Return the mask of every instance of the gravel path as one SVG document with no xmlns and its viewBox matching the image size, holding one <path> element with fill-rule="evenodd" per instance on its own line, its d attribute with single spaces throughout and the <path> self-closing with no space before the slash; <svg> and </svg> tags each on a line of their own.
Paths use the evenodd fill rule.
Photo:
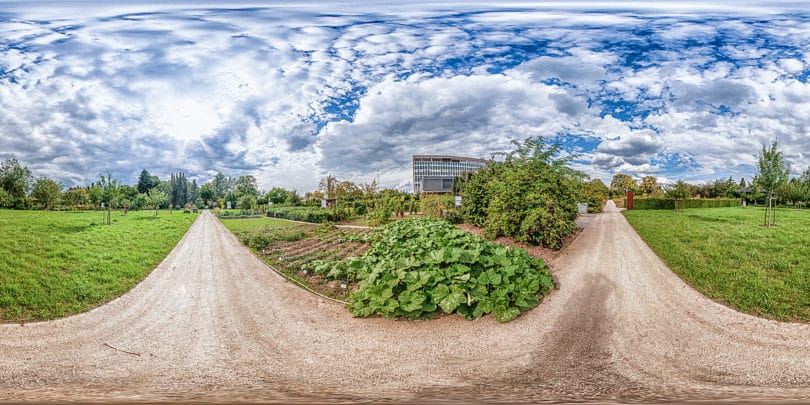
<svg viewBox="0 0 810 405">
<path fill-rule="evenodd" d="M 417 322 L 353 318 L 340 305 L 313 296 L 287 282 L 253 256 L 208 213 L 202 214 L 173 252 L 136 288 L 113 302 L 83 314 L 50 322 L 0 325 L 0 401 L 35 400 L 129 401 L 180 401 L 340 402 L 364 399 L 383 401 L 481 401 L 504 402 L 588 400 L 609 401 L 636 401 L 700 399 L 810 399 L 810 325 L 772 322 L 741 314 L 708 300 L 682 282 L 647 247 L 613 206 L 594 218 L 579 238 L 552 265 L 561 286 L 538 307 L 509 324 L 499 324 L 490 317 L 469 322 L 455 316 Z"/>
</svg>

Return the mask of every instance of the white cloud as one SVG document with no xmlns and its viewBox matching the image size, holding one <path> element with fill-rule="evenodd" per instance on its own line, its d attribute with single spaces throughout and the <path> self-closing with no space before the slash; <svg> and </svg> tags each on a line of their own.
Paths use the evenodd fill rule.
<svg viewBox="0 0 810 405">
<path fill-rule="evenodd" d="M 163 176 L 182 169 L 204 181 L 219 169 L 231 176 L 253 173 L 263 188 L 281 185 L 305 191 L 315 187 L 319 177 L 330 171 L 366 181 L 379 169 L 384 185 L 404 185 L 409 179 L 411 153 L 446 153 L 485 157 L 531 135 L 578 135 L 602 141 L 593 147 L 569 146 L 591 164 L 581 168 L 596 176 L 609 178 L 615 169 L 635 174 L 657 173 L 660 177 L 749 175 L 760 144 L 777 136 L 794 168 L 804 167 L 810 123 L 810 87 L 798 80 L 808 69 L 810 26 L 803 16 L 782 15 L 765 22 L 750 10 L 770 13 L 781 8 L 747 3 L 692 3 L 620 4 L 626 12 L 610 12 L 617 5 L 588 3 L 500 5 L 466 3 L 449 12 L 440 4 L 421 2 L 402 4 L 276 4 L 271 8 L 241 9 L 238 3 L 223 9 L 190 2 L 155 5 L 138 2 L 56 2 L 54 7 L 2 2 L 9 15 L 0 16 L 0 158 L 15 156 L 38 172 L 83 185 L 107 169 L 131 182 L 142 167 Z M 719 14 L 708 21 L 694 16 L 707 9 Z"/>
</svg>

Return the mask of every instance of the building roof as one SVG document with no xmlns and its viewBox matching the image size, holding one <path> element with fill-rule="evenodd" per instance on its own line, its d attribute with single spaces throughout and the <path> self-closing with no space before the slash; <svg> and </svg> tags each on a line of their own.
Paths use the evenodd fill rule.
<svg viewBox="0 0 810 405">
<path fill-rule="evenodd" d="M 460 160 L 473 161 L 488 164 L 490 161 L 486 159 L 467 157 L 456 156 L 446 155 L 413 155 L 413 160 Z"/>
</svg>

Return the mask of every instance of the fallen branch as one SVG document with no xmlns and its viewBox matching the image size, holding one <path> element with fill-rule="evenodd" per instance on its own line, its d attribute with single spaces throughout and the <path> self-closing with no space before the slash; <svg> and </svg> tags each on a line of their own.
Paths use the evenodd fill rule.
<svg viewBox="0 0 810 405">
<path fill-rule="evenodd" d="M 107 343 L 103 343 L 103 345 L 120 352 L 126 353 L 131 355 L 140 356 L 142 355 L 139 353 L 131 352 L 117 348 Z"/>
</svg>

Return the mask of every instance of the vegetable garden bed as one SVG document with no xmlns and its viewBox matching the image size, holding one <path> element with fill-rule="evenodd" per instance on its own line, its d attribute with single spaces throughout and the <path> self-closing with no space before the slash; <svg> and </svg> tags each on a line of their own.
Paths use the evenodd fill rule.
<svg viewBox="0 0 810 405">
<path fill-rule="evenodd" d="M 512 320 L 523 311 L 533 308 L 555 286 L 543 260 L 531 257 L 525 250 L 491 243 L 442 221 L 434 220 L 401 220 L 377 230 L 339 228 L 333 225 L 280 224 L 274 219 L 260 219 L 252 226 L 246 226 L 244 221 L 234 229 L 232 221 L 224 222 L 226 226 L 264 261 L 304 287 L 331 298 L 344 301 L 355 316 L 381 315 L 387 317 L 430 318 L 443 313 L 458 313 L 470 320 L 490 313 L 500 322 Z"/>
</svg>

